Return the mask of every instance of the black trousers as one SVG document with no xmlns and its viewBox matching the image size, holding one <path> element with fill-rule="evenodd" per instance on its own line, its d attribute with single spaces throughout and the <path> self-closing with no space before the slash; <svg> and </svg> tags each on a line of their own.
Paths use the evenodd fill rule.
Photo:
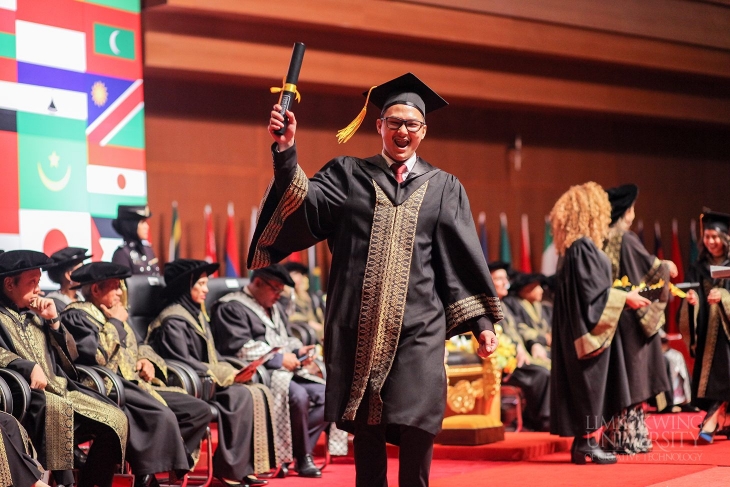
<svg viewBox="0 0 730 487">
<path fill-rule="evenodd" d="M 502 382 L 506 385 L 519 387 L 522 391 L 525 397 L 526 405 L 524 412 L 524 422 L 528 428 L 538 431 L 549 431 L 550 405 L 550 371 L 544 367 L 531 364 L 516 368 L 507 381 Z"/>
<path fill-rule="evenodd" d="M 289 401 L 293 448 L 294 457 L 298 460 L 307 454 L 311 453 L 320 435 L 327 425 L 324 419 L 325 385 L 306 381 L 298 382 L 291 380 L 289 388 Z"/>
<path fill-rule="evenodd" d="M 178 422 L 179 429 L 189 455 L 198 449 L 201 441 L 206 434 L 207 428 L 213 417 L 213 414 L 210 407 L 206 402 L 184 393 L 168 391 L 157 391 L 163 398 L 176 417 Z"/>
<path fill-rule="evenodd" d="M 116 459 L 121 457 L 121 445 L 116 432 L 108 425 L 91 419 L 74 412 L 75 439 L 77 443 L 93 439 L 85 465 L 79 473 L 78 487 L 106 487 L 111 486 L 114 474 L 120 469 Z M 64 485 L 71 484 L 67 480 Z"/>
<path fill-rule="evenodd" d="M 402 425 L 369 425 L 362 421 L 357 421 L 355 425 L 354 440 L 354 453 L 356 472 L 356 487 L 387 487 L 387 476 L 386 428 L 398 428 L 400 437 L 399 468 L 399 487 L 427 487 L 429 483 L 429 476 L 433 452 L 434 435 L 415 427 Z"/>
</svg>

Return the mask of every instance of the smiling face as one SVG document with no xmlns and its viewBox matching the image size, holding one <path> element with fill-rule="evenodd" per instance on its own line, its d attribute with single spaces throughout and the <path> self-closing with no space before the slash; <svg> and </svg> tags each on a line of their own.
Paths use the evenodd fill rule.
<svg viewBox="0 0 730 487">
<path fill-rule="evenodd" d="M 709 253 L 715 257 L 719 257 L 726 254 L 727 250 L 720 234 L 717 230 L 711 229 L 705 229 L 703 236 L 703 244 Z"/>
<path fill-rule="evenodd" d="M 376 126 L 378 131 L 381 135 L 383 142 L 383 149 L 388 156 L 395 161 L 400 162 L 404 162 L 410 158 L 416 151 L 422 140 L 426 134 L 426 125 L 424 125 L 416 132 L 408 132 L 404 123 L 397 130 L 389 129 L 386 124 L 382 119 L 388 117 L 395 117 L 405 120 L 416 120 L 421 122 L 425 122 L 424 117 L 418 109 L 408 105 L 397 104 L 390 107 L 383 113 L 381 118 L 376 121 Z"/>
</svg>

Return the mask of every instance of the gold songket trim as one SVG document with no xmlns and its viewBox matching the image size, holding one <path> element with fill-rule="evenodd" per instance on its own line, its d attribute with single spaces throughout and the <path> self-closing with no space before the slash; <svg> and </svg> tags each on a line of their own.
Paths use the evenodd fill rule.
<svg viewBox="0 0 730 487">
<path fill-rule="evenodd" d="M 403 321 L 410 274 L 410 270 L 419 212 L 428 187 L 427 181 L 400 206 L 394 206 L 377 183 L 373 181 L 376 200 L 362 291 L 354 371 L 349 400 L 343 415 L 343 420 L 354 420 L 365 392 L 369 387 L 368 424 L 377 424 L 381 423 L 383 404 L 380 393 L 394 360 Z"/>
<path fill-rule="evenodd" d="M 281 197 L 279 202 L 269 221 L 264 229 L 257 242 L 256 247 L 252 261 L 251 269 L 256 269 L 268 266 L 272 263 L 268 248 L 273 245 L 280 233 L 286 219 L 301 206 L 308 192 L 309 181 L 303 170 L 297 165 L 295 174 L 293 179 Z M 270 192 L 273 188 L 274 184 L 273 179 L 265 194 L 260 206 L 259 215 Z"/>
<path fill-rule="evenodd" d="M 614 226 L 609 229 L 608 235 L 605 242 L 603 251 L 609 258 L 612 268 L 612 280 L 620 279 L 619 272 L 620 274 L 620 254 L 623 237 L 625 232 L 616 226 Z"/>
<path fill-rule="evenodd" d="M 468 320 L 481 316 L 486 315 L 495 323 L 501 321 L 504 317 L 499 298 L 489 296 L 485 293 L 468 297 L 455 302 L 449 305 L 446 309 L 447 332 L 448 332 Z"/>
<path fill-rule="evenodd" d="M 574 346 L 579 359 L 586 359 L 594 357 L 598 355 L 604 350 L 609 347 L 615 334 L 620 316 L 626 300 L 627 292 L 618 289 L 610 288 L 609 295 L 605 307 L 597 323 L 591 331 L 578 338 L 574 342 Z"/>
</svg>

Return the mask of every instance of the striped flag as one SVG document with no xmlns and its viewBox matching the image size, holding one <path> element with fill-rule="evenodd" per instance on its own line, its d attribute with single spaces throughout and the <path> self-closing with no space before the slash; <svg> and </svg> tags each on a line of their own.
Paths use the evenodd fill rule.
<svg viewBox="0 0 730 487">
<path fill-rule="evenodd" d="M 545 217 L 544 241 L 541 265 L 541 272 L 543 275 L 550 276 L 556 273 L 558 257 L 554 244 L 552 231 L 549 216 Z"/>
<path fill-rule="evenodd" d="M 178 205 L 177 201 L 172 201 L 172 207 L 171 230 L 168 248 L 167 261 L 170 262 L 180 258 L 180 245 L 182 233 L 181 224 L 178 213 Z"/>
<path fill-rule="evenodd" d="M 507 225 L 507 217 L 505 213 L 500 213 L 500 261 L 510 264 L 512 264 L 512 260 L 511 249 L 508 232 Z"/>
<path fill-rule="evenodd" d="M 232 202 L 228 202 L 226 236 L 225 259 L 226 272 L 225 273 L 226 277 L 240 277 L 240 272 L 239 253 L 237 236 L 235 231 L 234 212 L 234 207 Z"/>
<path fill-rule="evenodd" d="M 311 292 L 318 293 L 321 289 L 321 269 L 318 264 L 317 253 L 317 248 L 315 244 L 308 249 L 308 263 L 310 278 L 310 284 L 309 288 Z"/>
<path fill-rule="evenodd" d="M 521 216 L 521 240 L 520 263 L 520 268 L 522 272 L 528 273 L 532 273 L 531 257 L 530 246 L 528 217 L 526 213 Z"/>
<path fill-rule="evenodd" d="M 486 223 L 486 212 L 480 212 L 478 216 L 478 223 L 479 237 L 480 243 L 484 257 L 486 262 L 489 262 L 488 243 Z"/>
<path fill-rule="evenodd" d="M 15 20 L 15 4 L 5 3 L 9 0 L 0 0 L 0 80 L 10 81 L 17 82 Z"/>
<path fill-rule="evenodd" d="M 655 250 L 654 255 L 656 255 L 660 260 L 664 260 L 664 253 L 661 240 L 661 232 L 660 225 L 658 221 L 656 221 L 654 226 L 655 230 Z"/>
</svg>

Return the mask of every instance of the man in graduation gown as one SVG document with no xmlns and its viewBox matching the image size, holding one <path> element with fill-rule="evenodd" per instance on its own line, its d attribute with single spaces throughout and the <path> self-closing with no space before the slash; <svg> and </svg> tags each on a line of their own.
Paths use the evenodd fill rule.
<svg viewBox="0 0 730 487">
<path fill-rule="evenodd" d="M 549 431 L 550 403 L 550 365 L 549 361 L 537 359 L 528 352 L 520 329 L 527 326 L 517 318 L 510 307 L 505 305 L 502 309 L 504 316 L 501 325 L 504 332 L 515 343 L 517 366 L 511 374 L 503 379 L 502 384 L 519 387 L 522 391 L 526 400 L 526 407 L 524 413 L 524 420 L 527 427 L 537 431 Z M 499 261 L 489 263 L 489 269 L 498 296 L 502 299 L 507 296 L 509 285 L 508 271 L 510 264 Z"/>
<path fill-rule="evenodd" d="M 492 325 L 502 319 L 501 307 L 482 254 L 466 192 L 458 179 L 418 157 L 415 152 L 426 133 L 425 114 L 447 103 L 413 75 L 409 73 L 371 90 L 369 99 L 382 111 L 375 125 L 383 140 L 382 152 L 366 159 L 346 156 L 333 159 L 310 180 L 297 163 L 296 118 L 287 110 L 288 125 L 282 137 L 273 132 L 283 127 L 283 117 L 274 106 L 268 126 L 273 139 L 274 178 L 264 198 L 248 259 L 249 268 L 262 268 L 326 238 L 332 253 L 324 345 L 327 378 L 325 418 L 354 433 L 357 486 L 384 486 L 386 475 L 386 440 L 400 445 L 400 485 L 427 485 L 434 437 L 440 431 L 445 405 L 444 345 L 446 337 L 471 331 L 478 337 L 480 355 L 486 356 L 497 347 Z"/>
<path fill-rule="evenodd" d="M 27 433 L 13 416 L 4 412 L 0 412 L 0 487 L 47 487 L 41 479 L 44 472 L 42 467 L 31 454 L 33 448 L 28 438 Z"/>
<path fill-rule="evenodd" d="M 645 419 L 643 403 L 653 399 L 661 410 L 667 406 L 666 394 L 671 388 L 658 332 L 665 323 L 665 310 L 670 296 L 669 287 L 670 273 L 676 276 L 677 272 L 676 266 L 670 261 L 663 261 L 648 253 L 636 234 L 630 230 L 635 214 L 634 207 L 639 188 L 631 183 L 606 190 L 612 207 L 611 226 L 603 249 L 611 261 L 613 281 L 626 277 L 633 286 L 644 282 L 647 286 L 657 285 L 661 280 L 664 284 L 659 298 L 646 307 L 635 310 L 626 308 L 622 311 L 618 325 L 621 338 L 622 355 L 626 365 L 629 407 L 613 417 L 603 438 L 606 447 L 615 451 L 630 454 L 651 451 L 652 444 Z"/>
<path fill-rule="evenodd" d="M 43 253 L 25 250 L 17 250 L 0 254 L 0 276 L 2 288 L 0 295 L 0 366 L 19 372 L 31 386 L 31 402 L 23 422 L 44 466 L 53 472 L 56 481 L 60 486 L 73 484 L 74 442 L 94 438 L 84 466 L 80 471 L 78 486 L 108 486 L 118 465 L 123 463 L 128 430 L 127 416 L 105 397 L 77 384 L 79 378 L 73 363 L 77 356 L 75 344 L 71 335 L 60 322 L 53 300 L 40 297 L 39 282 L 42 268 L 51 265 L 52 261 Z"/>
<path fill-rule="evenodd" d="M 297 473 L 304 477 L 321 477 L 321 472 L 313 462 L 312 451 L 320 435 L 328 424 L 324 421 L 325 381 L 308 373 L 301 367 L 312 360 L 307 354 L 314 351 L 313 345 L 305 346 L 289 333 L 286 317 L 277 301 L 285 285 L 293 287 L 294 283 L 285 267 L 278 263 L 255 271 L 250 284 L 239 291 L 224 295 L 212 308 L 211 326 L 214 334 L 217 349 L 222 355 L 235 356 L 247 361 L 253 361 L 270 352 L 273 347 L 281 347 L 280 352 L 266 362 L 265 366 L 272 371 L 271 388 L 276 402 L 274 408 L 280 430 L 278 437 L 282 437 L 282 428 L 288 429 L 288 451 L 280 453 L 287 462 L 292 453 L 297 462 Z"/>
<path fill-rule="evenodd" d="M 79 355 L 77 363 L 88 365 L 99 365 L 120 376 L 125 395 L 124 411 L 128 418 L 130 427 L 127 451 L 127 458 L 135 475 L 135 485 L 140 486 L 156 484 L 154 473 L 173 472 L 179 477 L 184 476 L 194 465 L 192 454 L 196 452 L 212 418 L 210 407 L 203 401 L 187 395 L 183 389 L 166 387 L 163 381 L 166 377 L 167 367 L 163 359 L 147 345 L 138 345 L 134 332 L 126 322 L 128 315 L 120 300 L 122 293 L 120 280 L 131 276 L 129 269 L 117 264 L 105 262 L 92 262 L 72 272 L 71 277 L 81 291 L 86 301 L 70 303 L 61 315 L 61 321 L 74 337 Z"/>
<path fill-rule="evenodd" d="M 71 289 L 74 285 L 70 278 L 71 273 L 82 265 L 84 261 L 93 257 L 88 255 L 88 249 L 75 247 L 66 247 L 49 256 L 55 264 L 47 270 L 49 279 L 60 286 L 60 289 L 47 294 L 46 297 L 54 300 L 59 315 L 67 305 L 80 299 L 77 289 Z"/>
<path fill-rule="evenodd" d="M 517 319 L 519 324 L 519 331 L 531 356 L 540 360 L 549 361 L 552 336 L 552 304 L 542 302 L 543 292 L 543 284 L 547 279 L 544 275 L 537 273 L 519 273 L 511 280 L 509 295 L 502 300 L 510 309 Z"/>
</svg>

